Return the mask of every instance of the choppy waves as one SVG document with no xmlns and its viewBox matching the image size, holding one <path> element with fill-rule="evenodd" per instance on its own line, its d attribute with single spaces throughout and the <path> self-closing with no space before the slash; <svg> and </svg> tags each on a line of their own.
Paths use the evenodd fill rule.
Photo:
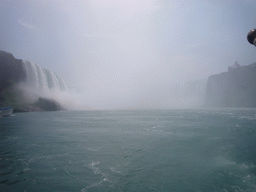
<svg viewBox="0 0 256 192">
<path fill-rule="evenodd" d="M 101 191 L 221 191 L 245 191 L 252 192 L 256 190 L 256 129 L 256 109 L 246 110 L 224 109 L 226 110 L 169 110 L 135 111 L 95 111 L 73 112 L 65 111 L 53 113 L 22 113 L 10 118 L 1 118 L 0 126 L 0 191 L 76 191 L 80 192 Z"/>
</svg>

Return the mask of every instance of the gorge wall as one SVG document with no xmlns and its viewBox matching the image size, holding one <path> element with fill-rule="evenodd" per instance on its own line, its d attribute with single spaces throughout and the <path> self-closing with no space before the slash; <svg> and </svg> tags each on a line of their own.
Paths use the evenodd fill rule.
<svg viewBox="0 0 256 192">
<path fill-rule="evenodd" d="M 234 66 L 230 67 L 228 71 L 220 74 L 209 76 L 206 89 L 206 95 L 205 106 L 210 107 L 216 107 L 239 108 L 256 108 L 256 63 L 246 66 L 240 66 L 236 63 Z"/>
<path fill-rule="evenodd" d="M 22 66 L 22 60 L 20 59 L 15 59 L 13 55 L 11 53 L 3 52 L 5 51 L 0 51 L 0 92 L 16 83 L 23 81 L 26 79 L 26 75 L 24 70 Z"/>
</svg>

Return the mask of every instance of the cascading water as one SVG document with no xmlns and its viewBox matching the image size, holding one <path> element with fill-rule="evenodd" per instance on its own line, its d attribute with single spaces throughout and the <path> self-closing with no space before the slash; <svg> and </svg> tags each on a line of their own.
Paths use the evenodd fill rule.
<svg viewBox="0 0 256 192">
<path fill-rule="evenodd" d="M 150 90 L 143 95 L 143 99 L 139 100 L 139 104 L 145 104 L 141 107 L 153 108 L 168 109 L 178 109 L 195 108 L 199 108 L 204 107 L 205 103 L 206 87 L 207 83 L 207 79 L 203 79 L 199 80 L 191 81 L 176 83 L 165 85 L 167 84 L 160 85 L 156 87 L 150 88 Z"/>
<path fill-rule="evenodd" d="M 176 108 L 193 107 L 201 107 L 204 105 L 205 97 L 205 93 L 206 89 L 207 79 L 201 79 L 203 80 L 191 81 L 185 82 L 174 85 L 170 88 L 171 92 L 170 94 L 171 96 L 171 106 Z"/>
<path fill-rule="evenodd" d="M 65 106 L 65 108 L 79 108 L 83 107 L 86 108 L 85 104 L 82 104 L 84 100 L 83 96 L 78 95 L 67 89 L 63 81 L 60 76 L 51 71 L 47 69 L 42 68 L 35 64 L 31 62 L 27 61 L 22 61 L 22 65 L 24 69 L 26 76 L 25 80 L 22 83 L 22 87 L 27 97 L 30 101 L 35 102 L 40 97 L 46 98 L 53 99 L 59 102 Z M 165 85 L 159 87 L 155 89 L 151 89 L 148 93 L 149 96 L 143 97 L 143 101 L 146 107 L 174 108 L 187 108 L 200 107 L 204 106 L 207 79 L 203 79 L 201 80 L 184 82 L 167 86 Z"/>
<path fill-rule="evenodd" d="M 47 99 L 53 101 L 60 103 L 61 105 L 65 105 L 65 103 L 68 97 L 67 95 L 68 91 L 62 78 L 53 72 L 47 69 L 42 68 L 39 66 L 29 61 L 22 61 L 22 66 L 25 73 L 25 77 L 23 81 L 21 81 L 18 85 L 19 91 L 20 89 L 19 96 L 21 99 L 22 103 L 32 104 L 36 102 L 41 98 Z"/>
<path fill-rule="evenodd" d="M 47 69 L 42 68 L 35 64 L 31 62 L 27 61 L 22 61 L 23 65 L 26 74 L 25 87 L 26 85 L 29 89 L 33 89 L 35 92 L 40 93 L 47 94 L 48 92 L 57 91 L 65 91 L 66 89 L 66 87 L 62 79 L 58 75 Z"/>
</svg>

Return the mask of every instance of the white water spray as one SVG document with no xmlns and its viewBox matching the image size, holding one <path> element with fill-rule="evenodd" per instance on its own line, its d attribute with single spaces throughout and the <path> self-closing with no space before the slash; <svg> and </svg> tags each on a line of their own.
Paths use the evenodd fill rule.
<svg viewBox="0 0 256 192">
<path fill-rule="evenodd" d="M 203 80 L 191 81 L 181 83 L 171 86 L 170 91 L 170 106 L 174 108 L 186 108 L 197 107 L 201 107 L 204 105 L 205 97 L 205 93 L 206 89 L 207 79 L 201 79 Z"/>
</svg>

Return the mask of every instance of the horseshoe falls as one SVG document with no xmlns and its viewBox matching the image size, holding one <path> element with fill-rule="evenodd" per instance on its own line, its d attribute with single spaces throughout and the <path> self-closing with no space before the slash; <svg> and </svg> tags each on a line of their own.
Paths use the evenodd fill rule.
<svg viewBox="0 0 256 192">
<path fill-rule="evenodd" d="M 197 107 L 201 107 L 204 105 L 205 99 L 205 94 L 207 82 L 207 79 L 201 79 L 203 80 L 190 81 L 177 84 L 173 85 L 170 89 L 171 95 L 171 106 L 175 108 L 186 108 Z"/>
<path fill-rule="evenodd" d="M 60 76 L 48 69 L 43 68 L 29 61 L 22 61 L 22 66 L 24 70 L 26 78 L 20 84 L 21 87 L 28 99 L 34 101 L 39 98 L 37 97 L 52 98 L 69 108 L 74 109 L 130 109 L 152 109 L 156 108 L 159 109 L 182 108 L 199 108 L 204 106 L 207 79 L 203 79 L 194 81 L 190 81 L 174 84 L 156 86 L 148 85 L 148 87 L 141 87 L 141 91 L 137 94 L 123 98 L 122 95 L 108 95 L 107 99 L 102 95 L 97 95 L 96 99 L 92 98 L 89 91 L 85 94 L 79 94 L 74 91 L 69 90 Z"/>
<path fill-rule="evenodd" d="M 148 99 L 148 103 L 152 103 L 152 99 L 153 101 L 154 99 L 156 108 L 165 109 L 173 109 L 173 108 L 177 109 L 196 108 L 200 108 L 204 106 L 205 98 L 206 93 L 207 79 L 202 79 L 200 80 L 190 81 L 179 83 L 167 85 L 163 85 L 151 90 L 145 97 L 145 100 Z"/>
</svg>

